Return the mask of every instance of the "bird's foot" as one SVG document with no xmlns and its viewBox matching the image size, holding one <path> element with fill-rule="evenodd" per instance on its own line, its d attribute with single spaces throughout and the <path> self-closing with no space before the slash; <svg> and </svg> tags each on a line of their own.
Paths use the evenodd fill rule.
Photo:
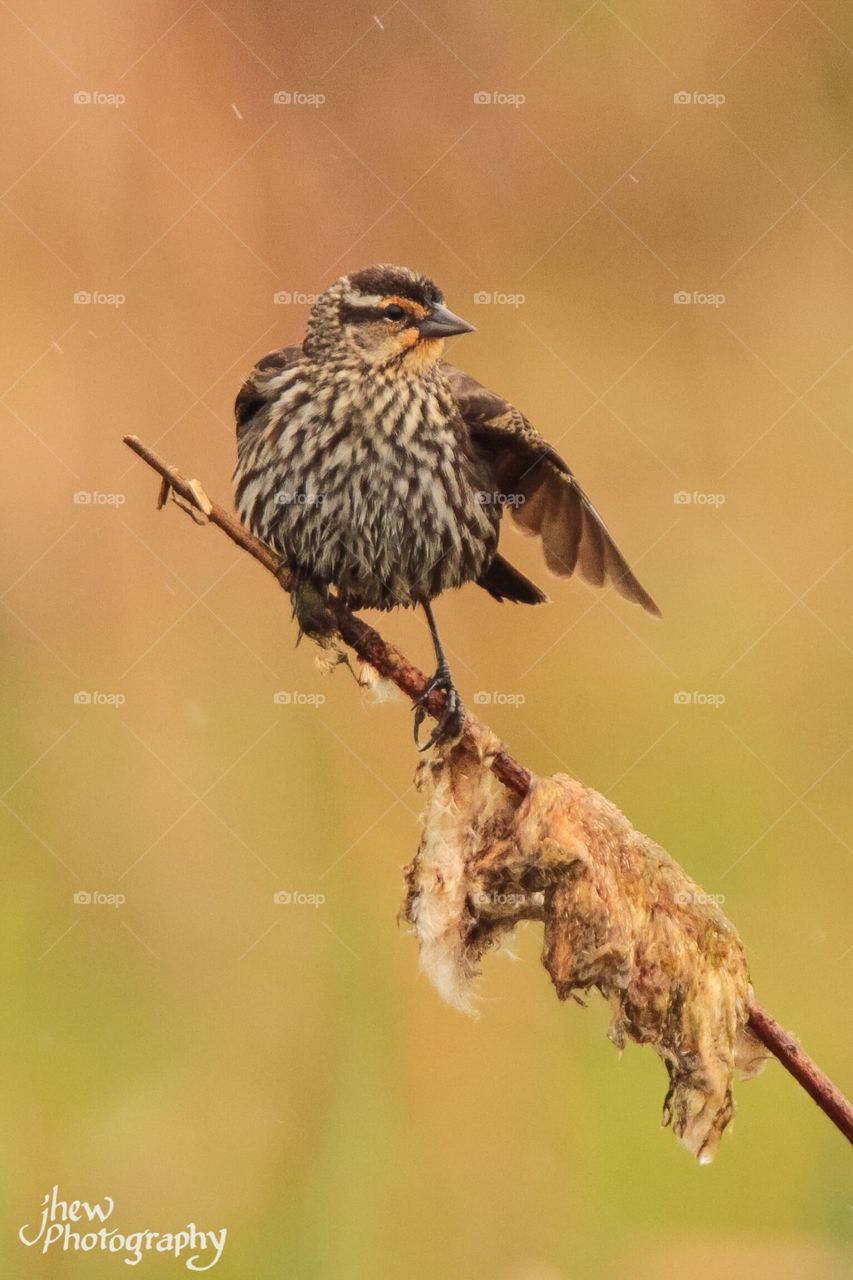
<svg viewBox="0 0 853 1280">
<path fill-rule="evenodd" d="M 295 571 L 291 574 L 289 586 L 292 606 L 292 616 L 297 622 L 299 630 L 297 645 L 304 634 L 319 644 L 328 643 L 335 633 L 334 623 L 330 618 L 327 608 L 329 596 L 328 587 L 324 584 L 320 584 Z"/>
<path fill-rule="evenodd" d="M 460 697 L 447 666 L 440 666 L 414 704 L 414 740 L 419 751 L 426 751 L 441 742 L 457 738 L 461 735 L 464 726 L 465 714 Z M 419 740 L 420 728 L 427 714 L 424 704 L 433 691 L 444 691 L 446 696 L 445 705 L 437 724 L 427 741 L 422 745 Z"/>
</svg>

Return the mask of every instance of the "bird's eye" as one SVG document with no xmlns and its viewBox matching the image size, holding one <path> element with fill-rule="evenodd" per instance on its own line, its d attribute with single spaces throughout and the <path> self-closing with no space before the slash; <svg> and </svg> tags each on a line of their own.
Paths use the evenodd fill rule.
<svg viewBox="0 0 853 1280">
<path fill-rule="evenodd" d="M 404 308 L 396 304 L 388 305 L 384 310 L 384 314 L 386 318 L 396 321 L 402 319 L 407 314 Z"/>
</svg>

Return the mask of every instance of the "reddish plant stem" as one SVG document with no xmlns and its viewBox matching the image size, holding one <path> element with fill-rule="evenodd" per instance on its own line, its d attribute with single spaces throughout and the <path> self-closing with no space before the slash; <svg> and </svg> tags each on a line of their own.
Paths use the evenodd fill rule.
<svg viewBox="0 0 853 1280">
<path fill-rule="evenodd" d="M 753 1003 L 750 1009 L 749 1025 L 755 1034 L 851 1143 L 853 1143 L 853 1107 L 848 1099 L 805 1052 L 793 1036 L 789 1033 L 760 1005 Z"/>
<path fill-rule="evenodd" d="M 853 1144 L 853 1105 L 800 1046 L 763 1007 L 754 1003 L 750 1008 L 749 1027 L 849 1141 Z M 283 588 L 289 588 L 289 576 L 272 550 L 249 533 L 236 518 L 216 503 L 209 502 L 209 511 L 199 501 L 199 483 L 187 479 L 135 436 L 125 436 L 124 443 L 162 477 L 161 506 L 172 490 L 195 512 L 201 512 L 236 544 L 253 557 L 275 576 Z M 422 694 L 427 682 L 426 676 L 397 649 L 338 601 L 331 598 L 328 605 L 329 621 L 360 660 L 375 669 L 382 678 L 390 680 L 413 700 Z M 504 785 L 520 797 L 525 797 L 531 785 L 531 773 L 502 749 L 493 759 L 491 768 Z M 437 718 L 443 709 L 444 693 L 432 693 L 424 704 L 430 714 Z"/>
</svg>

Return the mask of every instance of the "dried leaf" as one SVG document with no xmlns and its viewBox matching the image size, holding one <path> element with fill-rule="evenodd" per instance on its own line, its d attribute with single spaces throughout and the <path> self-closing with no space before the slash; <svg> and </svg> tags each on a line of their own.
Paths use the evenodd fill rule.
<svg viewBox="0 0 853 1280">
<path fill-rule="evenodd" d="M 188 486 L 199 509 L 206 517 L 210 516 L 213 510 L 212 503 L 199 481 L 191 478 L 188 482 Z"/>
</svg>

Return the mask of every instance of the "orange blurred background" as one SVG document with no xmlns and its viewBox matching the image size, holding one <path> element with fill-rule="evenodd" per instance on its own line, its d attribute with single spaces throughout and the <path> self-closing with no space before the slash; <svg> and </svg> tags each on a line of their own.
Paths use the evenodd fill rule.
<svg viewBox="0 0 853 1280">
<path fill-rule="evenodd" d="M 616 1276 L 832 1280 L 847 1275 L 851 1221 L 843 1140 L 776 1064 L 737 1092 L 739 1117 L 713 1168 L 701 1170 L 659 1125 L 666 1073 L 649 1052 L 612 1050 L 602 1001 L 560 1007 L 540 966 L 537 930 L 521 930 L 514 955 L 486 959 L 476 1022 L 445 1006 L 418 973 L 414 942 L 394 922 L 419 826 L 408 706 L 376 702 L 343 672 L 321 676 L 308 642 L 296 650 L 286 597 L 220 534 L 155 506 L 157 480 L 120 442 L 135 432 L 221 500 L 230 501 L 234 394 L 255 359 L 302 336 L 310 298 L 343 272 L 377 261 L 403 262 L 438 279 L 450 306 L 478 326 L 449 356 L 517 403 L 569 461 L 665 615 L 661 623 L 578 582 L 548 583 L 536 546 L 505 532 L 510 557 L 551 591 L 549 609 L 501 607 L 471 587 L 436 606 L 461 691 L 534 771 L 567 771 L 604 792 L 724 903 L 748 946 L 756 993 L 841 1084 L 849 1083 L 851 694 L 851 110 L 853 15 L 841 0 L 645 5 L 634 0 L 541 6 L 399 0 L 386 8 L 157 1 L 142 7 L 32 0 L 0 11 L 7 56 L 2 167 L 4 313 L 0 361 L 8 499 L 4 502 L 2 832 L 10 871 L 4 965 L 4 1276 L 72 1278 L 115 1274 L 116 1256 L 25 1249 L 16 1236 L 55 1182 L 65 1198 L 114 1198 L 120 1228 L 228 1227 L 219 1277 L 479 1277 L 500 1280 L 615 1280 Z M 431 652 L 422 618 L 399 614 L 379 620 L 383 632 L 426 666 Z M 321 906 L 275 903 L 276 892 L 322 895 Z M 184 1263 L 152 1255 L 140 1267 L 165 1276 Z M 123 896 L 120 905 L 74 901 L 79 893 Z"/>
</svg>

